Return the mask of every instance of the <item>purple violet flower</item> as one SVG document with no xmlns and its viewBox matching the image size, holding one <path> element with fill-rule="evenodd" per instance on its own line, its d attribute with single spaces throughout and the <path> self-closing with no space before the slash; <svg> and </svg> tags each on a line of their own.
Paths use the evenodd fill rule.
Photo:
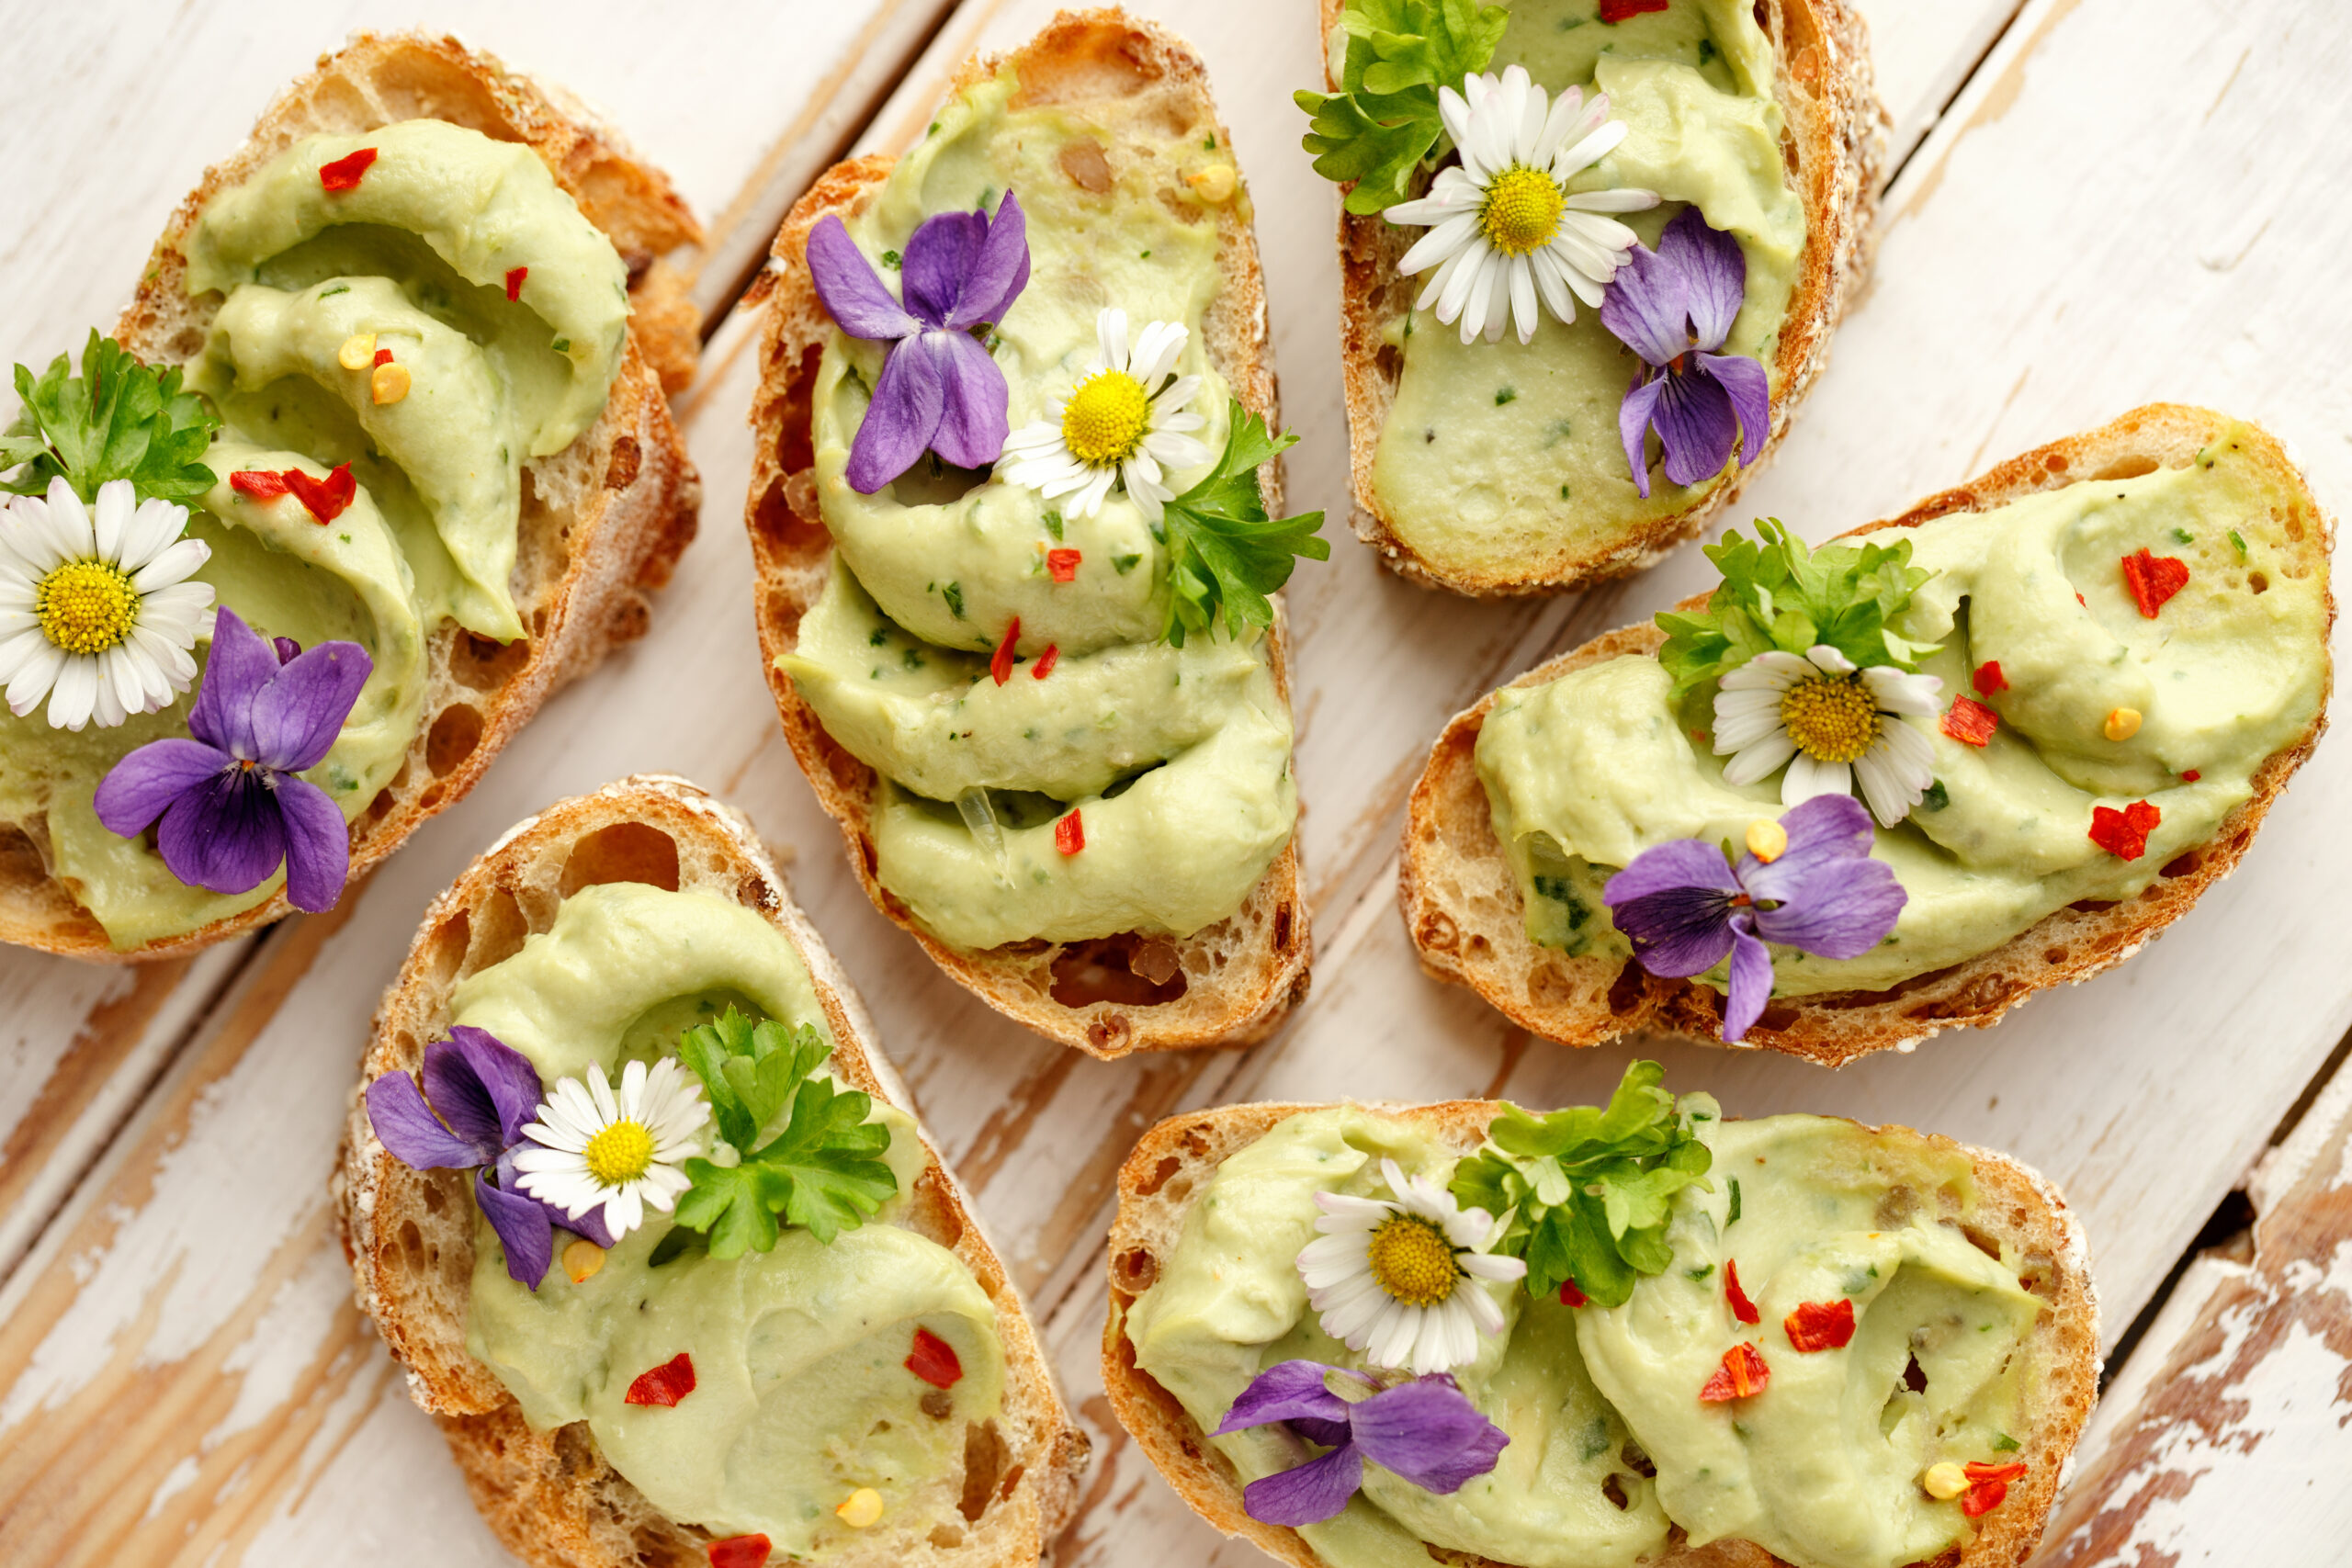
<svg viewBox="0 0 2352 1568">
<path fill-rule="evenodd" d="M 1889 865 L 1872 859 L 1871 813 L 1849 794 L 1809 798 L 1781 816 L 1776 830 L 1761 821 L 1748 831 L 1750 852 L 1731 864 L 1724 849 L 1698 839 L 1673 840 L 1643 852 L 1607 882 L 1602 897 L 1645 970 L 1664 977 L 1685 977 L 1703 973 L 1730 954 L 1729 986 L 1721 1035 L 1727 1043 L 1739 1041 L 1761 1012 L 1772 987 L 1773 969 L 1767 942 L 1835 959 L 1857 958 L 1891 932 L 1908 897 Z M 1778 837 L 1784 841 L 1767 857 L 1756 853 Z"/>
<path fill-rule="evenodd" d="M 1452 1494 L 1472 1478 L 1491 1472 L 1510 1438 L 1479 1413 L 1448 1373 L 1430 1374 L 1386 1388 L 1353 1404 L 1328 1389 L 1325 1376 L 1335 1372 L 1377 1389 L 1375 1381 L 1359 1372 L 1297 1359 L 1263 1371 L 1234 1403 L 1213 1437 L 1280 1421 L 1305 1439 L 1331 1450 L 1301 1465 L 1247 1484 L 1244 1509 L 1256 1520 L 1293 1528 L 1322 1522 L 1339 1515 L 1361 1486 L 1366 1460 L 1433 1494 Z"/>
<path fill-rule="evenodd" d="M 334 745 L 373 667 L 368 655 L 356 643 L 334 641 L 303 651 L 290 638 L 265 639 L 226 607 L 219 610 L 206 671 L 187 723 L 192 739 L 168 738 L 137 748 L 115 765 L 95 792 L 95 813 L 109 830 L 129 839 L 157 824 L 157 847 L 172 874 L 184 884 L 220 894 L 250 892 L 285 864 L 288 897 L 297 908 L 315 913 L 331 908 L 339 901 L 349 870 L 349 832 L 342 811 L 325 792 L 296 775 L 320 762 Z"/>
<path fill-rule="evenodd" d="M 1029 280 L 1030 263 L 1023 209 L 1008 189 L 992 221 L 983 212 L 943 212 L 926 219 L 910 237 L 900 265 L 904 305 L 893 296 L 849 236 L 840 217 L 828 214 L 809 232 L 806 257 L 816 291 L 837 324 L 852 337 L 891 343 L 868 408 L 853 442 L 845 477 L 859 493 L 874 493 L 908 470 L 928 447 L 959 468 L 985 468 L 999 459 L 1009 434 L 1007 383 L 989 350 L 974 335 L 974 329 L 999 321 Z"/>
<path fill-rule="evenodd" d="M 537 1116 L 542 1098 L 541 1077 L 528 1059 L 482 1029 L 455 1025 L 448 1039 L 426 1046 L 422 1067 L 424 1089 L 406 1072 L 387 1073 L 370 1083 L 366 1095 L 371 1123 L 387 1150 L 415 1169 L 475 1169 L 475 1198 L 504 1247 L 510 1277 L 536 1291 L 552 1264 L 554 1230 L 560 1226 L 608 1249 L 616 1241 L 595 1212 L 577 1219 L 520 1190 L 514 1165 L 514 1152 L 529 1145 L 522 1129 Z"/>
<path fill-rule="evenodd" d="M 1697 206 L 1688 208 L 1667 226 L 1655 253 L 1637 245 L 1608 288 L 1599 312 L 1604 325 L 1645 362 L 1620 408 L 1621 434 L 1635 484 L 1644 499 L 1651 493 L 1644 446 L 1653 425 L 1661 436 L 1666 477 L 1678 485 L 1690 485 L 1719 472 L 1738 442 L 1743 468 L 1761 454 L 1771 419 L 1766 367 L 1751 356 L 1717 355 L 1745 300 L 1746 263 L 1736 239 L 1708 225 Z"/>
</svg>

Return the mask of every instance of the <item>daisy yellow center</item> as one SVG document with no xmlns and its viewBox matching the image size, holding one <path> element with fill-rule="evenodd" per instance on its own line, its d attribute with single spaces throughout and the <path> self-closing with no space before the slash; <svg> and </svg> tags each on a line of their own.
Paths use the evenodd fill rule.
<svg viewBox="0 0 2352 1568">
<path fill-rule="evenodd" d="M 42 633 L 51 644 L 70 654 L 97 656 L 126 642 L 137 619 L 140 598 L 128 575 L 110 564 L 91 559 L 62 564 L 43 576 L 36 586 L 35 614 Z"/>
<path fill-rule="evenodd" d="M 1509 256 L 1522 256 L 1550 243 L 1558 232 L 1566 201 L 1562 190 L 1546 172 L 1523 165 L 1515 165 L 1500 173 L 1487 185 L 1480 212 L 1480 229 L 1492 246 Z"/>
<path fill-rule="evenodd" d="M 1106 467 L 1129 457 L 1141 444 L 1148 431 L 1148 399 L 1142 383 L 1124 372 L 1104 369 L 1078 387 L 1063 410 L 1062 431 L 1066 445 L 1078 461 L 1091 467 Z"/>
<path fill-rule="evenodd" d="M 1878 737 L 1879 722 L 1874 696 L 1860 681 L 1839 677 L 1812 677 L 1791 687 L 1781 699 L 1779 716 L 1790 738 L 1804 754 L 1819 761 L 1849 763 L 1860 758 Z"/>
<path fill-rule="evenodd" d="M 649 1169 L 654 1155 L 654 1142 L 649 1131 L 635 1120 L 615 1121 L 592 1137 L 582 1152 L 587 1172 L 602 1186 L 617 1187 L 643 1177 Z"/>
<path fill-rule="evenodd" d="M 1427 1221 L 1409 1214 L 1397 1214 L 1382 1223 L 1374 1232 L 1367 1252 L 1370 1269 L 1375 1282 L 1391 1297 L 1411 1307 L 1434 1307 L 1449 1299 L 1460 1273 L 1451 1245 L 1442 1231 Z"/>
</svg>

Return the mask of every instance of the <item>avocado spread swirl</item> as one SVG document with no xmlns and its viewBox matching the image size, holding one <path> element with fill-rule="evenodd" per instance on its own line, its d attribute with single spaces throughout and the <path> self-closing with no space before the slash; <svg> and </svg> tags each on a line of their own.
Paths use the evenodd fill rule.
<svg viewBox="0 0 2352 1568">
<path fill-rule="evenodd" d="M 416 119 L 362 133 L 307 137 L 207 202 L 187 240 L 187 289 L 209 308 L 209 328 L 187 382 L 212 400 L 226 423 L 203 460 L 220 481 L 192 503 L 188 533 L 213 552 L 197 576 L 264 636 L 358 643 L 375 666 L 339 740 L 308 777 L 356 820 L 406 761 L 426 709 L 429 641 L 448 622 L 499 643 L 526 635 L 513 595 L 526 459 L 561 451 L 600 415 L 624 350 L 629 306 L 622 258 L 530 149 L 440 121 Z M 72 733 L 0 713 L 0 821 L 33 837 L 51 868 L 120 949 L 174 937 L 264 901 L 283 878 L 232 897 L 182 886 L 147 845 L 109 833 L 91 810 L 92 793 L 115 762 L 143 743 L 185 732 L 191 694 L 116 728 Z M 321 481 L 346 463 L 356 486 L 346 507 L 323 522 L 293 495 L 255 496 L 232 483 L 236 472 L 299 470 Z M 366 148 L 377 154 L 349 188 L 328 189 L 321 169 Z M 379 397 L 379 364 L 401 372 L 402 395 Z"/>
<path fill-rule="evenodd" d="M 823 352 L 812 398 L 819 505 L 835 548 L 831 575 L 781 664 L 832 738 L 876 772 L 871 822 L 879 880 L 936 936 L 965 949 L 1027 940 L 1073 941 L 1132 931 L 1182 937 L 1234 913 L 1290 837 L 1295 816 L 1288 707 L 1275 687 L 1263 636 L 1193 635 L 1180 648 L 1159 640 L 1169 618 L 1169 547 L 1122 491 L 1087 517 L 1069 516 L 1029 487 L 941 467 L 933 457 L 870 496 L 851 488 L 843 470 L 882 362 L 881 346 L 835 334 Z M 1210 123 L 1171 126 L 1159 108 L 1020 107 L 1011 71 L 956 97 L 847 231 L 867 258 L 887 270 L 931 213 L 989 207 L 1010 186 L 1026 213 L 1031 279 L 988 339 L 1009 386 L 1012 427 L 1047 418 L 1093 349 L 1098 311 L 1188 328 L 1178 373 L 1198 377 L 1199 438 L 1213 454 L 1226 445 L 1232 395 L 1204 350 L 1203 322 L 1219 290 L 1217 208 L 1203 191 L 1232 193 L 1231 161 Z M 1210 468 L 1168 475 L 1180 494 Z"/>
</svg>

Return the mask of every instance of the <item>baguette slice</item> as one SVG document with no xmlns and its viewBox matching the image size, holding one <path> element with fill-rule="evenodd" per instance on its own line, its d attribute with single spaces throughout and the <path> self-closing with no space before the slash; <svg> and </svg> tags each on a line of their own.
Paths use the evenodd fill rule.
<svg viewBox="0 0 2352 1568">
<path fill-rule="evenodd" d="M 1105 1059 L 1140 1051 L 1255 1043 L 1269 1033 L 1306 990 L 1311 946 L 1295 835 L 1235 914 L 1178 943 L 1133 932 L 1078 943 L 1023 942 L 974 952 L 955 948 L 928 933 L 879 882 L 868 817 L 876 774 L 827 733 L 775 660 L 797 648 L 799 623 L 826 583 L 832 552 L 813 485 L 810 390 L 832 322 L 817 298 L 804 259 L 807 235 L 823 215 L 861 211 L 889 172 L 894 159 L 871 155 L 830 169 L 789 213 L 773 245 L 771 264 L 746 299 L 765 303 L 761 385 L 751 416 L 756 441 L 746 516 L 756 568 L 755 613 L 766 676 L 795 757 L 846 839 L 852 863 L 876 908 L 913 935 L 944 973 L 991 1007 L 1038 1033 Z M 1173 35 L 1115 9 L 1062 13 L 1009 58 L 971 58 L 956 76 L 956 89 L 989 80 L 1008 59 L 1022 74 L 1016 107 L 1064 104 L 1081 116 L 1090 101 L 1155 101 L 1175 124 L 1208 122 L 1224 146 L 1232 139 L 1216 114 L 1202 62 Z M 1209 355 L 1244 405 L 1275 424 L 1276 407 L 1261 273 L 1246 198 L 1219 207 L 1221 287 L 1203 322 Z M 1277 690 L 1288 702 L 1284 616 L 1278 611 L 1266 642 Z M 1282 514 L 1278 460 L 1261 472 L 1269 513 Z"/>
<path fill-rule="evenodd" d="M 1720 1042 L 1721 994 L 1690 981 L 1665 979 L 1605 956 L 1567 957 L 1526 938 L 1521 897 L 1491 828 L 1488 800 L 1476 770 L 1474 750 L 1495 693 L 1449 722 L 1412 794 L 1401 849 L 1399 906 L 1427 973 L 1470 987 L 1521 1027 L 1567 1044 L 1589 1046 L 1645 1027 Z M 1876 1050 L 1906 1049 L 1949 1027 L 1986 1027 L 2036 993 L 2062 982 L 2078 983 L 2128 958 L 2237 864 L 2267 811 L 2324 731 L 2332 661 L 2318 714 L 2298 740 L 2270 756 L 2253 775 L 2254 792 L 2204 847 L 2175 859 L 2138 897 L 2118 904 L 2086 903 L 2057 910 L 1988 953 L 1886 989 L 1775 999 L 1743 1041 L 1835 1066 Z M 2028 493 L 2185 465 L 2230 422 L 2212 411 L 2160 403 L 2137 409 L 2106 426 L 2017 456 L 1968 483 L 1925 499 L 1899 516 L 1854 529 L 1850 536 L 2000 506 Z M 2255 454 L 2298 500 L 2283 526 L 2298 569 L 2326 574 L 2334 525 L 2281 446 L 2266 433 L 2239 424 Z M 1655 651 L 1664 636 L 1645 623 L 1610 632 L 1521 676 L 1511 686 L 1535 685 L 1608 658 Z M 1703 605 L 1703 594 L 1678 606 L 1687 612 Z"/>
<path fill-rule="evenodd" d="M 542 1568 L 707 1568 L 707 1534 L 662 1516 L 598 1454 L 585 1424 L 536 1433 L 495 1375 L 466 1351 L 475 1207 L 467 1172 L 412 1170 L 377 1140 L 362 1100 L 355 1098 L 333 1186 L 345 1252 L 354 1269 L 356 1299 L 405 1369 L 412 1397 L 437 1418 L 478 1507 L 508 1549 Z M 563 898 L 587 886 L 627 880 L 724 895 L 768 917 L 806 961 L 837 1043 L 830 1066 L 848 1084 L 914 1113 L 910 1094 L 878 1048 L 869 1016 L 745 818 L 681 779 L 643 774 L 556 805 L 511 829 L 429 908 L 407 960 L 378 1011 L 360 1080 L 419 1067 L 425 1043 L 447 1033 L 451 989 L 463 978 L 515 953 L 528 935 L 548 929 Z M 1070 1513 L 1089 1446 L 1066 1410 L 1018 1292 L 926 1134 L 932 1163 L 913 1191 L 913 1228 L 957 1254 L 994 1302 L 1007 1363 L 1004 1415 L 967 1444 L 968 1529 L 910 1559 L 883 1550 L 839 1560 L 840 1568 L 987 1568 L 1034 1563 Z"/>
<path fill-rule="evenodd" d="M 1102 1367 L 1107 1396 L 1118 1420 L 1179 1495 L 1207 1522 L 1298 1568 L 1329 1567 L 1295 1530 L 1257 1521 L 1245 1513 L 1239 1478 L 1173 1395 L 1138 1368 L 1124 1329 L 1125 1312 L 1156 1277 L 1159 1258 L 1178 1244 L 1189 1207 L 1222 1162 L 1287 1118 L 1319 1107 L 1303 1104 L 1248 1104 L 1187 1113 L 1163 1121 L 1144 1136 L 1119 1173 L 1117 1211 L 1109 1237 L 1109 1309 Z M 1937 1559 L 1930 1568 L 1983 1568 L 2020 1563 L 2038 1542 L 2071 1453 L 2097 1397 L 2100 1367 L 2098 1307 L 2084 1235 L 2058 1190 L 2046 1178 L 2005 1156 L 1922 1134 L 1932 1145 L 1969 1156 L 1983 1201 L 1972 1222 L 1993 1242 L 2013 1244 L 2029 1264 L 2020 1282 L 2049 1305 L 2031 1335 L 2048 1374 L 2039 1385 L 2042 1397 L 2015 1456 L 2030 1466 L 2001 1507 L 1983 1517 L 1975 1541 Z M 1418 1123 L 1461 1154 L 1476 1148 L 1502 1106 L 1493 1100 L 1462 1100 L 1422 1106 L 1373 1105 L 1366 1108 Z M 1689 1549 L 1678 1526 L 1667 1554 L 1645 1561 L 1645 1567 L 1763 1568 L 1784 1561 L 1749 1542 L 1726 1540 Z M 1467 1568 L 1510 1568 L 1432 1547 L 1431 1559 Z"/>
<path fill-rule="evenodd" d="M 1874 221 L 1890 118 L 1875 93 L 1866 28 L 1851 0 L 1759 0 L 1757 17 L 1775 47 L 1777 98 L 1785 118 L 1784 155 L 1808 220 L 1807 243 L 1772 368 L 1778 377 L 1770 433 L 1755 464 L 1746 464 L 1687 509 L 1638 525 L 1604 552 L 1584 555 L 1566 546 L 1507 572 L 1466 570 L 1428 560 L 1393 535 L 1373 495 L 1372 470 L 1378 440 L 1396 398 L 1403 360 L 1384 340 L 1388 325 L 1408 313 L 1425 279 L 1400 276 L 1396 267 L 1419 231 L 1390 223 L 1383 216 L 1340 213 L 1338 241 L 1342 276 L 1341 344 L 1351 438 L 1354 530 L 1393 570 L 1412 581 L 1480 597 L 1555 592 L 1623 576 L 1654 564 L 1734 502 L 1747 479 L 1776 449 L 1800 401 L 1825 364 L 1831 331 L 1858 292 L 1875 244 Z M 1325 38 L 1337 27 L 1345 0 L 1320 0 Z M 1326 49 L 1326 91 L 1339 91 Z"/>
<path fill-rule="evenodd" d="M 447 622 L 428 631 L 425 715 L 402 769 L 352 828 L 351 874 L 356 879 L 394 850 L 423 821 L 463 798 L 498 751 L 550 694 L 648 628 L 650 592 L 665 584 L 695 528 L 700 483 L 673 423 L 664 392 L 690 382 L 698 352 L 697 321 L 682 276 L 661 258 L 702 238 L 701 229 L 663 175 L 639 161 L 615 132 L 572 101 L 445 36 L 361 33 L 279 95 L 242 148 L 212 168 L 172 217 L 115 336 L 148 363 L 187 363 L 200 351 L 220 297 L 185 294 L 186 244 L 206 202 L 303 137 L 432 117 L 533 148 L 628 263 L 633 310 L 628 343 L 602 416 L 562 452 L 526 462 L 514 591 L 527 638 L 503 648 Z M 43 823 L 0 823 L 0 940 L 99 961 L 183 955 L 290 913 L 284 891 L 250 909 L 175 937 L 120 953 L 46 866 Z"/>
</svg>

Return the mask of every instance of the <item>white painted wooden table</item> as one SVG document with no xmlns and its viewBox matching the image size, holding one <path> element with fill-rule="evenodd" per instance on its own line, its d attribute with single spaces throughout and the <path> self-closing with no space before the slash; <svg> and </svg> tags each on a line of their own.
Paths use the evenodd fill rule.
<svg viewBox="0 0 2352 1568">
<path fill-rule="evenodd" d="M 1394 842 L 1405 791 L 1443 717 L 1530 662 L 1690 592 L 1705 575 L 1694 551 L 1627 585 L 1539 604 L 1477 606 L 1386 580 L 1346 535 L 1331 194 L 1308 170 L 1289 92 L 1313 77 L 1317 39 L 1306 0 L 1155 0 L 1206 57 L 1258 205 L 1297 503 L 1333 512 L 1334 562 L 1303 569 L 1293 593 L 1306 856 L 1318 937 L 1315 995 L 1281 1036 L 1255 1051 L 1100 1064 L 1037 1043 L 968 1000 L 869 908 L 782 743 L 756 663 L 739 512 L 749 464 L 750 324 L 726 310 L 786 204 L 841 149 L 895 149 L 921 129 L 953 63 L 1034 29 L 1051 0 L 789 0 L 674 6 L 478 1 L 461 8 L 467 38 L 594 101 L 678 181 L 714 231 L 701 290 L 713 332 L 700 383 L 679 411 L 707 488 L 703 528 L 644 641 L 549 705 L 464 804 L 430 825 L 338 909 L 182 963 L 126 972 L 0 951 L 0 1564 L 503 1562 L 383 1350 L 351 1307 L 323 1185 L 368 1018 L 424 904 L 495 832 L 549 800 L 640 769 L 682 772 L 742 805 L 793 863 L 796 890 L 867 996 L 895 1056 L 1033 1300 L 1098 1449 L 1066 1563 L 1244 1564 L 1261 1560 L 1199 1525 L 1110 1426 L 1093 1369 L 1103 1305 L 1098 1251 L 1112 1170 L 1136 1132 L 1174 1108 L 1251 1097 L 1505 1095 L 1549 1105 L 1605 1091 L 1629 1052 L 1563 1052 L 1419 976 L 1393 906 Z M 1815 538 L 1891 512 L 2009 453 L 2157 398 L 2207 402 L 2258 419 L 2296 446 L 2324 502 L 2352 500 L 2352 294 L 2344 286 L 2352 10 L 2274 0 L 1863 0 L 1897 140 L 1876 277 L 1783 450 L 1740 513 L 1776 513 Z M 2064 1182 L 2093 1235 L 2110 1347 L 2161 1297 L 2200 1228 L 2324 1079 L 2351 1014 L 2352 750 L 2324 744 L 2233 880 L 2129 966 L 2003 1024 L 1831 1074 L 1775 1057 L 1643 1043 L 1737 1113 L 1807 1108 L 1915 1123 L 2014 1151 Z M 2205 1561 L 2335 1562 L 2352 1465 L 2352 1077 L 2340 1073 L 2258 1184 L 2259 1250 L 2191 1267 L 2127 1363 L 2049 1548 L 2068 1564 Z M 350 28 L 450 19 L 376 0 L 242 0 L 235 7 L 8 2 L 7 180 L 0 183 L 0 356 L 42 361 L 115 313 L 168 209 L 285 80 Z"/>
</svg>

